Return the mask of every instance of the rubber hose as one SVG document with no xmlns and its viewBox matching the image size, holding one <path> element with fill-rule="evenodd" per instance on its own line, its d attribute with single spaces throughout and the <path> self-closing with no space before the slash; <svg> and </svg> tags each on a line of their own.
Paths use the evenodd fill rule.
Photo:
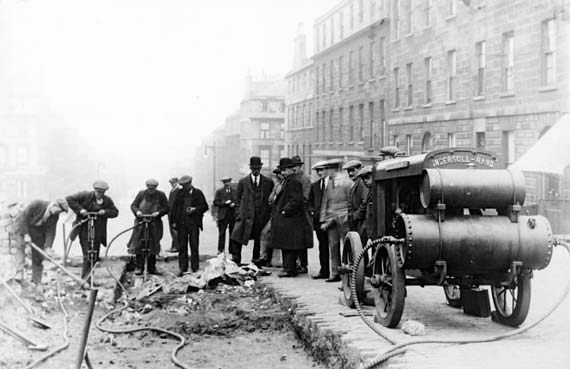
<svg viewBox="0 0 570 369">
<path fill-rule="evenodd" d="M 562 293 L 555 303 L 539 318 L 529 325 L 507 333 L 486 338 L 478 339 L 452 340 L 421 340 L 409 341 L 405 343 L 397 344 L 370 362 L 360 367 L 363 369 L 369 369 L 378 365 L 392 357 L 405 352 L 405 347 L 422 344 L 458 344 L 481 343 L 497 341 L 523 333 L 537 325 L 553 313 L 566 298 L 570 291 L 570 279 L 569 279 Z M 368 245 L 354 262 L 352 273 L 353 280 L 356 275 L 356 270 L 364 252 L 368 249 Z M 559 245 L 565 248 L 570 256 L 570 245 L 564 241 L 560 240 L 555 240 L 555 245 Z M 356 283 L 351 281 L 351 289 L 354 285 L 353 293 L 355 293 Z M 365 319 L 365 323 L 370 326 L 366 321 L 368 319 L 358 311 L 362 318 Z M 385 336 L 381 334 L 375 329 L 373 330 L 385 339 Z M 356 297 L 355 304 L 358 304 Z"/>
</svg>

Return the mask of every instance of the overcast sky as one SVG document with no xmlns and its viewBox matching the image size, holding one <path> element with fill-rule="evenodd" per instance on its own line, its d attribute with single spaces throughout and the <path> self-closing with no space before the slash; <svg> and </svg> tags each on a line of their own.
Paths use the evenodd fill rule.
<svg viewBox="0 0 570 369">
<path fill-rule="evenodd" d="M 97 140 L 105 134 L 105 145 L 99 149 L 113 152 L 149 146 L 168 155 L 169 141 L 195 143 L 239 107 L 245 75 L 249 72 L 254 76 L 263 73 L 285 75 L 292 67 L 293 38 L 299 22 L 304 22 L 308 37 L 308 47 L 312 48 L 312 26 L 315 19 L 337 3 L 333 0 L 292 0 L 282 1 L 260 0 L 219 0 L 214 2 L 186 0 L 18 0 L 2 0 L 0 4 L 0 102 L 3 111 L 20 111 L 33 114 L 51 114 L 74 126 L 82 136 Z"/>
</svg>

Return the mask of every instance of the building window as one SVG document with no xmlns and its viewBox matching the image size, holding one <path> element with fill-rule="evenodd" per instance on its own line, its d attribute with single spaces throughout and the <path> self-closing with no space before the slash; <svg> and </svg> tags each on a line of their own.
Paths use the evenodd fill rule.
<svg viewBox="0 0 570 369">
<path fill-rule="evenodd" d="M 408 155 L 410 155 L 412 154 L 413 146 L 412 136 L 410 135 L 406 135 L 406 151 Z"/>
<path fill-rule="evenodd" d="M 407 15 L 407 34 L 412 34 L 413 32 L 413 13 L 414 1 L 412 0 L 408 0 Z"/>
<path fill-rule="evenodd" d="M 425 11 L 425 26 L 426 28 L 431 26 L 432 22 L 432 1 L 434 0 L 425 0 L 425 6 L 426 4 Z"/>
<path fill-rule="evenodd" d="M 394 109 L 398 109 L 400 105 L 399 96 L 400 92 L 399 83 L 399 68 L 395 67 L 397 68 L 394 68 Z"/>
<path fill-rule="evenodd" d="M 364 10 L 363 0 L 358 0 L 358 18 L 359 24 L 362 24 L 363 22 L 364 16 L 363 18 Z"/>
<path fill-rule="evenodd" d="M 316 125 L 315 129 L 316 137 L 316 141 L 319 142 L 320 140 L 320 129 L 319 125 L 320 121 L 320 116 L 319 112 L 316 112 Z"/>
<path fill-rule="evenodd" d="M 503 91 L 505 92 L 512 91 L 514 86 L 513 79 L 514 55 L 514 32 L 510 32 L 503 35 Z"/>
<path fill-rule="evenodd" d="M 486 139 L 485 132 L 476 132 L 476 148 L 480 149 L 484 149 L 486 145 Z"/>
<path fill-rule="evenodd" d="M 380 76 L 384 76 L 385 74 L 386 61 L 385 54 L 385 39 L 386 38 L 382 37 L 379 40 L 379 72 Z"/>
<path fill-rule="evenodd" d="M 477 70 L 477 83 L 476 96 L 483 96 L 484 94 L 485 79 L 486 63 L 486 42 L 484 41 L 476 43 Z"/>
<path fill-rule="evenodd" d="M 456 85 L 456 51 L 451 49 L 448 53 L 448 81 L 447 85 L 448 89 L 448 101 L 455 101 L 456 88 L 455 83 Z"/>
<path fill-rule="evenodd" d="M 364 104 L 359 104 L 359 115 L 358 138 L 361 142 L 363 140 L 363 136 L 364 116 Z"/>
<path fill-rule="evenodd" d="M 266 122 L 262 122 L 260 125 L 260 138 L 269 138 L 270 132 L 270 124 Z"/>
<path fill-rule="evenodd" d="M 352 2 L 350 5 L 350 14 L 349 25 L 351 32 L 354 28 L 354 5 Z"/>
<path fill-rule="evenodd" d="M 340 141 L 344 141 L 343 130 L 343 125 L 344 109 L 341 107 L 340 106 L 338 110 L 339 122 L 339 139 Z"/>
<path fill-rule="evenodd" d="M 400 25 L 400 0 L 394 0 L 393 7 L 393 32 L 394 38 L 393 36 L 394 41 L 399 39 Z"/>
<path fill-rule="evenodd" d="M 268 110 L 268 102 L 266 101 L 262 101 L 262 112 L 267 112 Z"/>
<path fill-rule="evenodd" d="M 323 142 L 326 142 L 327 138 L 326 127 L 327 122 L 326 115 L 326 111 L 323 111 L 322 114 L 322 138 Z"/>
<path fill-rule="evenodd" d="M 448 142 L 448 147 L 455 147 L 456 145 L 456 134 L 454 133 L 449 133 L 447 134 Z"/>
<path fill-rule="evenodd" d="M 315 83 L 316 89 L 316 94 L 319 94 L 320 88 L 319 90 L 320 85 L 320 81 L 319 76 L 320 76 L 319 72 L 319 68 L 317 65 L 316 70 L 316 85 Z"/>
<path fill-rule="evenodd" d="M 425 104 L 431 104 L 432 100 L 432 57 L 428 57 L 424 59 L 425 69 L 426 80 L 425 89 Z"/>
<path fill-rule="evenodd" d="M 339 56 L 338 65 L 338 80 L 339 88 L 342 88 L 343 86 L 343 56 Z"/>
<path fill-rule="evenodd" d="M 330 39 L 331 45 L 334 44 L 334 32 L 335 26 L 334 19 L 335 18 L 331 17 L 330 22 L 331 22 L 330 27 Z"/>
<path fill-rule="evenodd" d="M 394 135 L 393 138 L 393 145 L 398 148 L 399 148 L 399 137 L 398 135 Z"/>
<path fill-rule="evenodd" d="M 453 16 L 456 15 L 457 11 L 457 0 L 448 0 L 448 14 L 449 16 Z"/>
<path fill-rule="evenodd" d="M 334 111 L 331 107 L 329 114 L 329 138 L 331 142 L 333 139 L 334 134 L 333 129 L 333 121 Z"/>
<path fill-rule="evenodd" d="M 343 13 L 341 10 L 339 13 L 339 39 L 342 40 L 344 36 L 344 26 L 343 17 Z"/>
<path fill-rule="evenodd" d="M 326 23 L 323 23 L 323 30 L 322 34 L 323 38 L 323 48 L 326 48 L 327 46 L 327 30 Z"/>
<path fill-rule="evenodd" d="M 349 54 L 349 72 L 349 85 L 352 85 L 354 82 L 354 70 L 353 51 L 350 51 Z"/>
<path fill-rule="evenodd" d="M 370 126 L 369 132 L 370 138 L 370 147 L 373 147 L 374 143 L 374 102 L 369 102 L 368 107 L 368 115 Z"/>
<path fill-rule="evenodd" d="M 320 41 L 320 29 L 319 27 L 315 27 L 315 33 L 316 45 L 316 49 L 317 53 L 321 48 Z"/>
<path fill-rule="evenodd" d="M 413 106 L 413 92 L 412 71 L 412 63 L 410 63 L 406 65 L 407 77 L 408 83 L 407 87 L 407 91 L 408 99 L 407 104 L 408 108 Z"/>
<path fill-rule="evenodd" d="M 556 49 L 556 44 L 555 19 L 550 19 L 542 23 L 542 48 L 543 52 L 542 69 L 542 85 L 545 86 L 551 85 L 555 83 L 556 69 L 555 55 Z"/>
<path fill-rule="evenodd" d="M 363 61 L 363 47 L 359 47 L 358 52 L 358 78 L 359 82 L 362 82 L 363 80 L 363 68 L 364 70 Z"/>
<path fill-rule="evenodd" d="M 374 78 L 375 74 L 374 59 L 374 41 L 371 41 L 369 45 L 369 72 L 370 78 Z"/>
<path fill-rule="evenodd" d="M 326 64 L 323 64 L 321 69 L 322 75 L 322 93 L 325 93 L 326 91 Z"/>
<path fill-rule="evenodd" d="M 421 150 L 422 154 L 423 153 L 430 151 L 432 146 L 432 136 L 430 132 L 425 132 L 422 139 Z"/>
<path fill-rule="evenodd" d="M 352 106 L 349 106 L 349 141 L 353 141 L 354 139 L 354 106 L 350 105 Z"/>
<path fill-rule="evenodd" d="M 267 163 L 267 165 L 270 169 L 272 166 L 270 158 L 270 148 L 266 147 L 260 147 L 259 154 L 262 163 Z"/>
<path fill-rule="evenodd" d="M 503 148 L 502 152 L 505 165 L 511 165 L 515 160 L 515 150 L 514 131 L 502 131 L 502 140 Z"/>
<path fill-rule="evenodd" d="M 332 60 L 330 61 L 329 76 L 330 81 L 329 86 L 329 91 L 333 91 L 334 87 L 334 61 Z"/>
<path fill-rule="evenodd" d="M 285 138 L 285 127 L 284 123 L 281 123 L 280 128 L 280 138 L 283 139 Z"/>
</svg>

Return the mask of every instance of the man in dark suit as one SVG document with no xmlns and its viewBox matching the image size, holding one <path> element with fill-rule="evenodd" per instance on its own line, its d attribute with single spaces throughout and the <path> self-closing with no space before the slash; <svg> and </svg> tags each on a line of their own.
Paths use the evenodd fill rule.
<svg viewBox="0 0 570 369">
<path fill-rule="evenodd" d="M 362 163 L 358 160 L 352 160 L 344 165 L 343 169 L 346 170 L 349 176 L 353 181 L 350 191 L 349 205 L 348 210 L 348 222 L 349 230 L 358 232 L 360 234 L 363 244 L 365 244 L 367 240 L 364 235 L 363 232 L 366 210 L 366 201 L 368 194 L 368 190 L 361 177 L 357 176 L 357 174 L 362 168 Z"/>
<path fill-rule="evenodd" d="M 180 190 L 181 186 L 179 185 L 179 181 L 177 177 L 174 177 L 169 180 L 169 182 L 171 185 L 171 189 L 168 198 L 168 205 L 171 210 L 176 196 L 176 193 Z M 172 240 L 170 249 L 166 250 L 167 252 L 176 253 L 178 252 L 178 237 L 177 232 L 172 225 L 173 221 L 170 216 L 168 216 L 169 228 Z"/>
<path fill-rule="evenodd" d="M 214 204 L 218 209 L 217 225 L 219 230 L 218 245 L 218 254 L 223 253 L 225 248 L 226 230 L 229 230 L 230 237 L 233 231 L 235 223 L 235 193 L 231 186 L 231 177 L 224 177 L 219 180 L 223 183 L 223 188 L 218 189 L 215 194 L 214 200 Z M 230 244 L 232 242 L 230 238 Z"/>
<path fill-rule="evenodd" d="M 173 222 L 173 227 L 178 231 L 179 260 L 179 272 L 178 276 L 182 276 L 188 269 L 188 243 L 190 246 L 190 265 L 193 273 L 199 269 L 199 233 L 203 228 L 203 215 L 209 208 L 205 198 L 201 190 L 192 186 L 192 176 L 185 175 L 180 178 L 179 183 L 183 186 L 177 193 L 170 212 L 170 216 Z"/>
<path fill-rule="evenodd" d="M 91 262 L 96 262 L 99 257 L 100 245 L 107 246 L 107 219 L 117 217 L 119 212 L 111 198 L 104 194 L 109 188 L 108 184 L 104 181 L 98 180 L 93 183 L 94 191 L 89 192 L 85 191 L 66 197 L 69 207 L 76 213 L 77 217 L 73 224 L 75 226 L 82 221 L 85 220 L 89 213 L 97 213 L 94 226 L 93 260 L 90 260 L 90 251 L 91 246 L 88 238 L 89 228 L 89 222 L 85 221 L 73 231 L 70 237 L 72 240 L 79 235 L 83 256 L 82 279 L 91 273 Z"/>
<path fill-rule="evenodd" d="M 239 180 L 236 195 L 235 201 L 237 212 L 236 224 L 232 233 L 231 239 L 235 241 L 231 245 L 232 260 L 237 263 L 241 263 L 241 253 L 242 245 L 247 245 L 250 239 L 254 239 L 254 244 L 252 260 L 258 260 L 260 257 L 260 234 L 270 218 L 271 210 L 268 199 L 274 185 L 273 181 L 260 174 L 263 164 L 258 156 L 254 156 L 250 158 L 250 167 L 251 173 Z"/>
<path fill-rule="evenodd" d="M 316 233 L 319 245 L 319 252 L 320 270 L 318 274 L 312 276 L 313 279 L 325 279 L 329 278 L 329 256 L 328 235 L 327 231 L 321 230 L 320 211 L 322 204 L 323 193 L 328 183 L 328 169 L 326 161 L 319 161 L 314 165 L 312 169 L 315 170 L 320 180 L 315 181 L 311 186 L 309 196 L 309 210 L 313 218 L 313 227 Z"/>
</svg>

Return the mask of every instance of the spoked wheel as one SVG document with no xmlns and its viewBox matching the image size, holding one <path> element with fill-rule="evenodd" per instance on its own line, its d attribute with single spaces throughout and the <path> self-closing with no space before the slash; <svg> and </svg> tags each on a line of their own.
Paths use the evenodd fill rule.
<svg viewBox="0 0 570 369">
<path fill-rule="evenodd" d="M 462 307 L 461 293 L 461 289 L 460 286 L 451 284 L 445 284 L 443 287 L 444 292 L 448 305 L 455 308 L 459 308 Z"/>
<path fill-rule="evenodd" d="M 527 316 L 530 307 L 531 287 L 530 274 L 521 271 L 514 284 L 507 286 L 498 285 L 491 287 L 493 301 L 496 311 L 494 317 L 499 323 L 510 326 L 516 327 L 523 323 Z"/>
<path fill-rule="evenodd" d="M 375 296 L 375 305 L 378 322 L 387 327 L 392 328 L 397 326 L 403 313 L 405 296 L 405 277 L 403 268 L 397 266 L 396 256 L 393 247 L 384 245 L 377 250 L 374 262 L 374 270 L 373 275 L 374 285 L 378 286 Z"/>
<path fill-rule="evenodd" d="M 363 248 L 359 234 L 356 232 L 348 232 L 345 238 L 341 262 L 346 272 L 342 274 L 342 280 L 343 296 L 345 304 L 351 308 L 355 307 L 354 299 L 351 288 L 352 272 L 346 270 L 351 268 L 356 258 L 361 253 Z M 359 302 L 365 298 L 366 294 L 364 290 L 365 274 L 365 268 L 368 263 L 368 255 L 364 255 L 360 263 L 356 272 L 356 294 Z"/>
</svg>

